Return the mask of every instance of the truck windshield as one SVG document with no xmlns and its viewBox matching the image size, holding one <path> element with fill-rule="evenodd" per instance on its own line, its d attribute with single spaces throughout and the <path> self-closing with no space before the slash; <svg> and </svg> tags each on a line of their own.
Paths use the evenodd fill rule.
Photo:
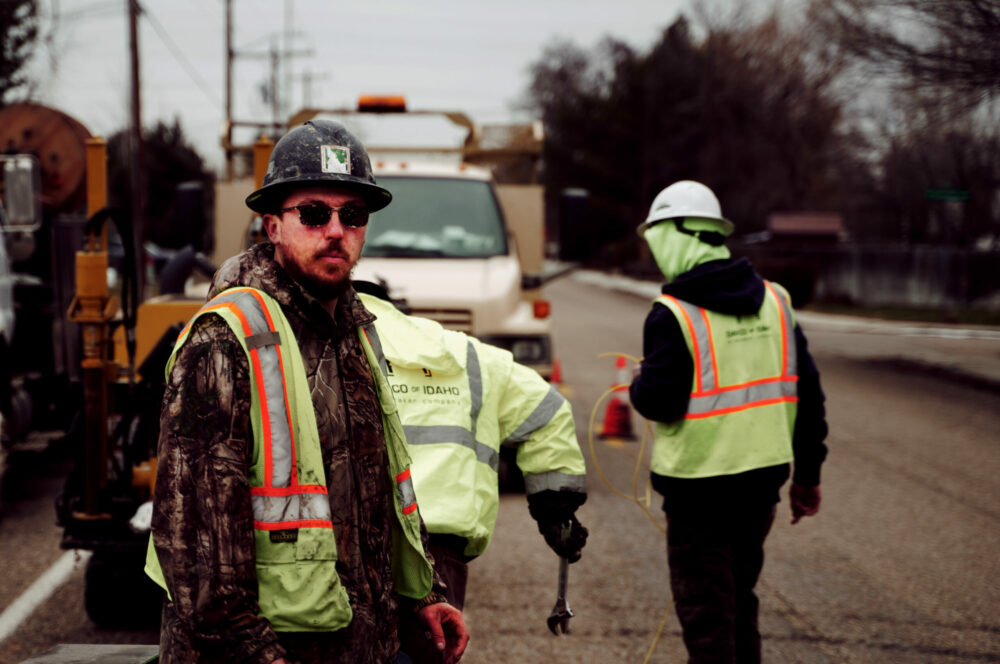
<svg viewBox="0 0 1000 664">
<path fill-rule="evenodd" d="M 392 193 L 393 201 L 388 207 L 374 214 L 369 224 L 363 255 L 373 257 L 483 258 L 507 253 L 505 232 L 497 202 L 488 182 L 464 179 L 380 176 L 376 181 Z"/>
</svg>

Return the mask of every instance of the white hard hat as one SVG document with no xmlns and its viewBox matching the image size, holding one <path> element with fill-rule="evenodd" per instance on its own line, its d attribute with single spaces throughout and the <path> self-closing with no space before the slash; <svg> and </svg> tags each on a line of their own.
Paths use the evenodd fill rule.
<svg viewBox="0 0 1000 664">
<path fill-rule="evenodd" d="M 718 200 L 710 188 L 700 183 L 690 180 L 683 180 L 674 183 L 660 191 L 653 202 L 646 220 L 637 229 L 640 235 L 649 227 L 660 221 L 677 218 L 694 218 L 717 222 L 723 235 L 727 236 L 732 234 L 735 228 L 732 222 L 722 217 L 721 207 Z"/>
</svg>

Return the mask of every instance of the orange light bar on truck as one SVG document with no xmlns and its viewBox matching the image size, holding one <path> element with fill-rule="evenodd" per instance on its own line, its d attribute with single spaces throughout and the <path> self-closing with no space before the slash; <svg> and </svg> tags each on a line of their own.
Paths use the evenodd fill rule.
<svg viewBox="0 0 1000 664">
<path fill-rule="evenodd" d="M 405 97 L 401 95 L 363 95 L 359 97 L 357 111 L 381 113 L 406 112 L 406 106 Z"/>
<path fill-rule="evenodd" d="M 551 312 L 550 302 L 547 300 L 535 300 L 533 303 L 533 314 L 535 318 L 540 319 L 548 318 Z"/>
</svg>

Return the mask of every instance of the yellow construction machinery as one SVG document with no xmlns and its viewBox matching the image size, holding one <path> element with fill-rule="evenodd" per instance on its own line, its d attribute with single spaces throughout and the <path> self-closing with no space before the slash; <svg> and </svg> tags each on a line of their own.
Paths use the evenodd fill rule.
<svg viewBox="0 0 1000 664">
<path fill-rule="evenodd" d="M 159 623 L 160 590 L 141 573 L 149 527 L 141 509 L 151 498 L 166 359 L 179 329 L 200 305 L 200 300 L 167 298 L 139 306 L 138 261 L 132 221 L 121 211 L 108 207 L 107 145 L 66 114 L 34 103 L 0 108 L 0 143 L 6 151 L 0 194 L 6 263 L 0 259 L 0 285 L 6 277 L 12 284 L 8 302 L 0 291 L 0 308 L 11 305 L 14 334 L 0 336 L 0 368 L 9 378 L 11 388 L 0 403 L 4 419 L 3 450 L 12 453 L 45 445 L 71 457 L 75 464 L 56 503 L 57 517 L 64 530 L 62 548 L 91 551 L 86 572 L 85 603 L 90 618 L 102 627 L 150 626 Z"/>
</svg>

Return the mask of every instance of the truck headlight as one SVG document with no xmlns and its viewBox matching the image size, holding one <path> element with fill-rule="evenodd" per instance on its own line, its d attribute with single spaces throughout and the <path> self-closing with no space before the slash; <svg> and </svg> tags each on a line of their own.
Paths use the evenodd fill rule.
<svg viewBox="0 0 1000 664">
<path fill-rule="evenodd" d="M 551 339 L 546 336 L 524 336 L 490 335 L 480 338 L 485 342 L 509 350 L 513 355 L 515 361 L 528 365 L 551 364 Z"/>
<path fill-rule="evenodd" d="M 548 354 L 546 345 L 541 338 L 530 338 L 526 339 L 517 339 L 512 345 L 511 351 L 516 361 L 525 364 L 533 364 L 545 362 L 548 358 Z"/>
</svg>

